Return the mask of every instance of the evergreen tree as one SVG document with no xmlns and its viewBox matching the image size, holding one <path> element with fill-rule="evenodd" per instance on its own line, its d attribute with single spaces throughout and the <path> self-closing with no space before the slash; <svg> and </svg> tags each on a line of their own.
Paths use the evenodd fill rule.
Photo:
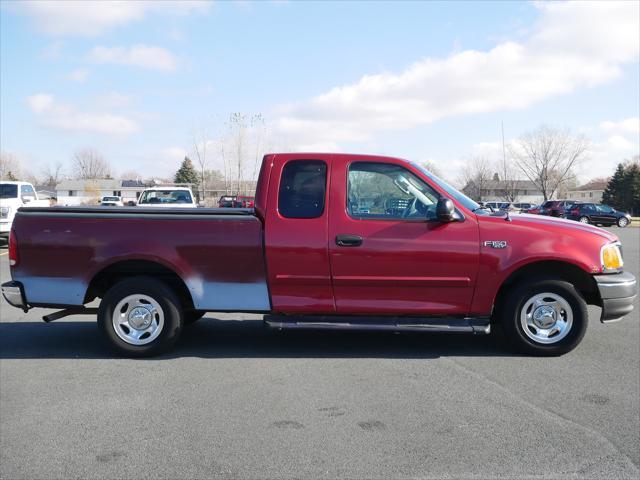
<svg viewBox="0 0 640 480">
<path fill-rule="evenodd" d="M 602 203 L 609 205 L 617 209 L 623 210 L 624 198 L 625 169 L 623 164 L 620 162 L 613 176 L 609 181 L 603 193 Z"/>
<path fill-rule="evenodd" d="M 624 182 L 624 207 L 622 210 L 630 212 L 633 215 L 640 215 L 640 166 L 636 163 L 632 163 L 625 169 Z"/>
<path fill-rule="evenodd" d="M 175 183 L 183 183 L 192 184 L 195 188 L 199 183 L 199 178 L 198 174 L 195 169 L 192 162 L 186 155 L 180 167 L 176 173 L 174 179 Z"/>
</svg>

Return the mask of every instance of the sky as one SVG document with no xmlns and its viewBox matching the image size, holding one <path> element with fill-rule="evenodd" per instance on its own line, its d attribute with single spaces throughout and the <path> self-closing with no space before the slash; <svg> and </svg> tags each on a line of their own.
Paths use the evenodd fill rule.
<svg viewBox="0 0 640 480">
<path fill-rule="evenodd" d="M 102 153 L 117 173 L 135 171 L 146 177 L 171 177 L 186 154 L 192 156 L 193 135 L 204 135 L 212 147 L 211 167 L 222 169 L 215 142 L 224 136 L 224 122 L 232 112 L 263 115 L 268 127 L 264 150 L 291 151 L 322 151 L 381 154 L 432 162 L 445 177 L 455 181 L 466 161 L 478 155 L 497 161 L 502 155 L 501 124 L 507 143 L 544 124 L 587 136 L 591 142 L 587 158 L 577 173 L 581 181 L 611 175 L 617 163 L 640 153 L 640 2 L 414 2 L 178 1 L 150 2 L 2 1 L 0 8 L 0 147 L 20 160 L 23 167 L 35 173 L 58 161 L 68 165 L 75 151 L 91 147 Z"/>
</svg>

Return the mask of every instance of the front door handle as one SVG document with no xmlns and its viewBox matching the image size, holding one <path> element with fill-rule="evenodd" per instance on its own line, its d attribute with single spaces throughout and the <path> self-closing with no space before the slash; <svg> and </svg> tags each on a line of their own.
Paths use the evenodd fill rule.
<svg viewBox="0 0 640 480">
<path fill-rule="evenodd" d="M 336 245 L 344 247 L 354 247 L 362 245 L 363 241 L 363 237 L 356 235 L 345 234 L 341 235 L 337 235 L 335 239 Z"/>
</svg>

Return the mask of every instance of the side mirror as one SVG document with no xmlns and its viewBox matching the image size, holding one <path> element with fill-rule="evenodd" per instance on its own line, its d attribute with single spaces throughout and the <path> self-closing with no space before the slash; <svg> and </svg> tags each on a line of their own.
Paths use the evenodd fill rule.
<svg viewBox="0 0 640 480">
<path fill-rule="evenodd" d="M 25 195 L 21 197 L 22 202 L 25 204 L 26 204 L 36 199 L 34 198 L 36 197 Z"/>
<path fill-rule="evenodd" d="M 438 201 L 436 208 L 436 217 L 437 221 L 444 223 L 448 223 L 456 220 L 456 214 L 454 205 L 452 201 L 448 198 L 441 197 Z"/>
</svg>

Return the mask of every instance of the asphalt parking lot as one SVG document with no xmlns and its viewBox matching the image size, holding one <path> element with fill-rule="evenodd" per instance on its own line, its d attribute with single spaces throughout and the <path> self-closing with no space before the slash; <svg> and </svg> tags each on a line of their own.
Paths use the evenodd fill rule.
<svg viewBox="0 0 640 480">
<path fill-rule="evenodd" d="M 598 308 L 590 307 L 591 321 L 585 339 L 576 350 L 560 358 L 532 358 L 511 354 L 495 336 L 277 332 L 265 331 L 258 316 L 215 313 L 187 329 L 172 355 L 148 360 L 114 359 L 99 337 L 94 317 L 71 317 L 47 325 L 40 320 L 43 311 L 22 312 L 7 305 L 3 298 L 0 308 L 0 478 L 411 478 L 638 478 L 640 461 L 640 336 L 639 307 L 619 324 L 600 325 Z M 625 246 L 626 269 L 640 275 L 640 228 L 614 229 Z M 0 253 L 0 277 L 8 280 L 8 263 L 4 248 Z"/>
</svg>

